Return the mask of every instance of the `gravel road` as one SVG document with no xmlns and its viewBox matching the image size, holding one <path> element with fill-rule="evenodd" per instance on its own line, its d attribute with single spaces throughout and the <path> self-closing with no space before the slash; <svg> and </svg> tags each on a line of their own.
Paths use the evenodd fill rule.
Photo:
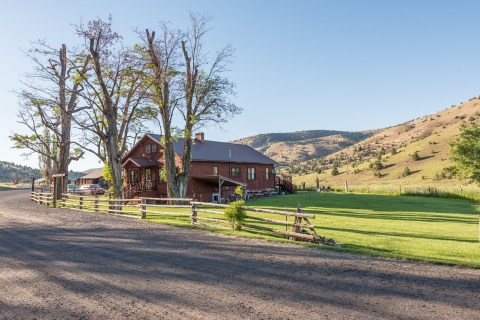
<svg viewBox="0 0 480 320">
<path fill-rule="evenodd" d="M 368 257 L 340 252 L 217 235 L 197 229 L 177 228 L 110 215 L 94 214 L 64 209 L 52 209 L 29 201 L 28 191 L 2 191 L 0 195 L 0 319 L 358 319 L 480 319 L 480 270 L 473 270 Z"/>
</svg>

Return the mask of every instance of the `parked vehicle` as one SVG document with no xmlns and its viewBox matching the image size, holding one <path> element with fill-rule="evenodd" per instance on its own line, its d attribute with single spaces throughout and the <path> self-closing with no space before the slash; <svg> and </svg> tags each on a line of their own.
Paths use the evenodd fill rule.
<svg viewBox="0 0 480 320">
<path fill-rule="evenodd" d="M 92 195 L 105 194 L 106 191 L 100 185 L 96 184 L 88 184 L 80 187 L 79 192 L 79 193 L 87 195 Z"/>
<path fill-rule="evenodd" d="M 67 193 L 72 193 L 74 194 L 79 193 L 80 189 L 80 186 L 73 184 L 68 184 L 67 187 Z"/>
</svg>

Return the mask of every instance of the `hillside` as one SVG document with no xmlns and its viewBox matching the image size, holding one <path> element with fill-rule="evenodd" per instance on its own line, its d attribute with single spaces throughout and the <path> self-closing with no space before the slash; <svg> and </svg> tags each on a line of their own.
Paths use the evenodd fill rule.
<svg viewBox="0 0 480 320">
<path fill-rule="evenodd" d="M 253 136 L 240 139 L 232 142 L 237 143 L 246 144 L 265 154 L 280 164 L 284 165 L 292 164 L 307 160 L 326 156 L 345 148 L 372 135 L 375 131 L 354 132 L 323 130 L 311 130 L 307 131 L 302 131 L 286 133 L 270 133 Z"/>
<path fill-rule="evenodd" d="M 307 186 L 315 186 L 317 177 L 322 185 L 341 185 L 346 180 L 351 185 L 363 186 L 374 185 L 455 185 L 467 182 L 453 179 L 449 168 L 452 164 L 449 160 L 449 144 L 457 138 L 461 122 L 479 121 L 480 115 L 480 102 L 479 97 L 441 111 L 435 114 L 421 117 L 405 123 L 378 131 L 370 137 L 326 157 L 307 161 L 287 168 L 284 173 L 294 175 L 294 183 L 299 184 L 305 182 Z M 338 167 L 339 175 L 333 176 L 331 172 L 334 166 Z M 413 159 L 416 151 L 419 159 Z"/>
<path fill-rule="evenodd" d="M 22 182 L 30 181 L 32 177 L 38 178 L 42 177 L 41 176 L 40 170 L 31 168 L 31 167 L 16 164 L 10 162 L 0 161 L 0 182 L 11 182 L 12 174 L 16 174 L 21 178 Z"/>
<path fill-rule="evenodd" d="M 20 182 L 30 182 L 33 176 L 37 179 L 43 177 L 39 169 L 32 168 L 27 166 L 20 165 L 10 162 L 0 161 L 0 182 L 12 182 L 12 175 L 15 174 L 20 178 Z M 74 180 L 81 176 L 86 175 L 82 172 L 69 171 L 69 179 Z"/>
</svg>

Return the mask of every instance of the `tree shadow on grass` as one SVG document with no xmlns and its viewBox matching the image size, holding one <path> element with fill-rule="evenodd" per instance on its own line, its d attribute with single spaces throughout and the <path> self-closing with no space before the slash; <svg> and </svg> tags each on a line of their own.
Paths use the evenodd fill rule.
<svg viewBox="0 0 480 320">
<path fill-rule="evenodd" d="M 473 201 L 458 199 L 450 199 L 429 197 L 409 196 L 393 196 L 387 195 L 340 193 L 312 193 L 307 195 L 301 195 L 296 198 L 291 198 L 291 203 L 300 203 L 302 208 L 309 210 L 314 210 L 318 208 L 365 210 L 391 212 L 403 212 L 434 213 L 468 215 L 478 214 L 478 204 Z"/>
<path fill-rule="evenodd" d="M 317 229 L 320 230 L 338 231 L 341 232 L 354 233 L 366 235 L 377 236 L 386 236 L 393 237 L 410 238 L 423 239 L 440 240 L 461 242 L 472 243 L 478 243 L 478 240 L 472 239 L 471 240 L 462 238 L 447 236 L 439 236 L 423 234 L 422 235 L 410 233 L 397 232 L 377 231 L 369 231 L 356 229 L 338 228 L 332 227 L 318 226 Z M 372 249 L 377 251 L 377 248 Z"/>
</svg>

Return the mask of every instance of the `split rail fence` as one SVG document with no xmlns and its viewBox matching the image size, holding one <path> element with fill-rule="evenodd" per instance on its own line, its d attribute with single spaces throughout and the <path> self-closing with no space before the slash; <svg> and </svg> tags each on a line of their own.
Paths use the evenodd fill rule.
<svg viewBox="0 0 480 320">
<path fill-rule="evenodd" d="M 224 217 L 224 210 L 229 205 L 201 202 L 186 198 L 149 198 L 127 199 L 111 199 L 95 196 L 88 196 L 68 194 L 62 194 L 62 199 L 58 201 L 57 206 L 70 209 L 91 212 L 112 214 L 141 219 L 153 219 L 157 217 L 166 216 L 189 218 L 193 225 L 214 228 L 231 229 L 230 222 Z M 246 219 L 242 224 L 242 228 L 278 234 L 293 240 L 320 243 L 330 245 L 336 245 L 333 240 L 324 238 L 318 235 L 309 219 L 315 219 L 315 214 L 302 213 L 298 208 L 296 212 L 283 211 L 243 206 L 247 213 Z M 38 203 L 53 206 L 53 194 L 32 191 L 31 199 Z"/>
</svg>

